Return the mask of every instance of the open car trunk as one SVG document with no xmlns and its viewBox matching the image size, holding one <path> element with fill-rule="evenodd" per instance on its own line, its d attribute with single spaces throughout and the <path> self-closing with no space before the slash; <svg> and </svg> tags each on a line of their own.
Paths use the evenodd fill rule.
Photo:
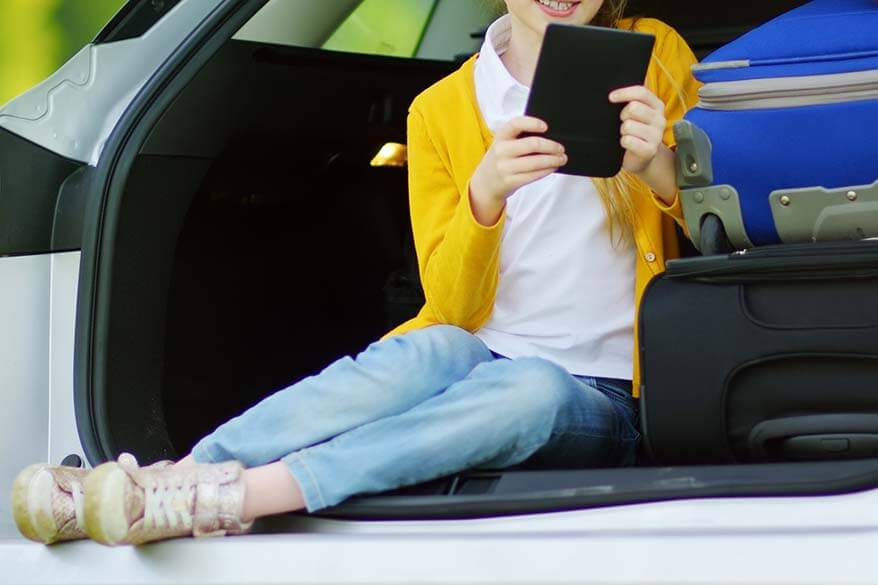
<svg viewBox="0 0 878 585">
<path fill-rule="evenodd" d="M 228 40 L 167 105 L 136 151 L 123 189 L 110 194 L 102 212 L 105 235 L 100 241 L 100 275 L 94 290 L 89 342 L 79 347 L 78 367 L 88 368 L 85 407 L 78 412 L 80 427 L 91 431 L 92 463 L 129 450 L 145 461 L 183 456 L 201 436 L 271 393 L 321 369 L 339 357 L 356 352 L 417 311 L 422 301 L 408 216 L 405 168 L 370 168 L 369 161 L 385 142 L 405 142 L 406 108 L 416 94 L 457 67 L 455 63 L 372 57 Z M 716 496 L 830 494 L 878 486 L 878 461 L 671 468 L 653 467 L 648 460 L 632 469 L 479 471 L 442 479 L 391 494 L 354 499 L 328 514 L 356 518 L 438 518 L 530 513 L 679 498 Z M 700 28 L 689 13 L 650 5 L 649 12 L 680 26 L 701 54 L 793 3 L 776 3 L 771 14 L 731 24 L 722 13 L 706 14 Z"/>
</svg>

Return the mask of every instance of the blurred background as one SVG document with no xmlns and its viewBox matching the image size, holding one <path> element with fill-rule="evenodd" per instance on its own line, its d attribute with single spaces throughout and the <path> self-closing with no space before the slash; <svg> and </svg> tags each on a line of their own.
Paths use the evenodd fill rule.
<svg viewBox="0 0 878 585">
<path fill-rule="evenodd" d="M 43 80 L 93 38 L 125 1 L 123 0 L 0 0 L 0 105 Z"/>
<path fill-rule="evenodd" d="M 127 0 L 0 0 L 0 105 L 21 94 L 46 78 L 96 36 L 99 31 L 124 4 Z M 408 57 L 412 57 L 420 46 L 427 26 L 436 9 L 437 0 L 360 0 L 350 14 L 322 45 L 326 49 Z M 469 3 L 477 0 L 456 0 Z"/>
</svg>

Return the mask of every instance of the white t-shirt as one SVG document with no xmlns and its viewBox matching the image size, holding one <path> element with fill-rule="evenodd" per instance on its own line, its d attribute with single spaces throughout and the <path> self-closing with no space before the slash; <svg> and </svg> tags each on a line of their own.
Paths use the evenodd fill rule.
<svg viewBox="0 0 878 585">
<path fill-rule="evenodd" d="M 489 320 L 476 334 L 492 351 L 510 358 L 537 356 L 550 360 L 576 375 L 631 379 L 635 304 L 635 249 L 632 243 L 614 247 L 609 236 L 605 210 L 591 179 L 556 173 L 521 188 L 507 200 L 506 220 L 502 237 L 499 284 L 493 312 Z M 513 117 L 523 115 L 530 90 L 513 78 L 499 57 L 508 49 L 511 32 L 510 16 L 506 15 L 493 23 L 488 32 L 475 67 L 475 84 L 478 103 L 488 127 L 494 131 Z"/>
</svg>

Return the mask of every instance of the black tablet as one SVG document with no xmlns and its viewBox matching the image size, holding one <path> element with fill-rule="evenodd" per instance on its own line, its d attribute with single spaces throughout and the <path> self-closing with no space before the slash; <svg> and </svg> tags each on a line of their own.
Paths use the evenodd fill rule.
<svg viewBox="0 0 878 585">
<path fill-rule="evenodd" d="M 564 145 L 569 161 L 558 173 L 594 177 L 613 177 L 621 170 L 624 150 L 620 143 L 621 113 L 626 104 L 615 104 L 609 101 L 609 95 L 613 89 L 644 84 L 655 41 L 655 36 L 645 34 L 600 27 L 572 25 L 549 24 L 545 35 L 525 115 L 537 117 L 545 121 L 550 129 L 543 135 Z"/>
</svg>

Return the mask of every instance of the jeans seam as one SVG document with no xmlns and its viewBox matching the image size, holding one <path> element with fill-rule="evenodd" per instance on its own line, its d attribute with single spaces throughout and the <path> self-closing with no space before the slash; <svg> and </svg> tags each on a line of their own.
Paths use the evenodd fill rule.
<svg viewBox="0 0 878 585">
<path fill-rule="evenodd" d="M 638 412 L 637 403 L 634 401 L 628 402 L 623 398 L 611 392 L 606 392 L 600 391 L 610 402 L 619 423 L 619 438 L 623 440 L 632 441 L 637 441 L 641 439 L 641 434 L 637 425 Z M 629 428 L 634 433 L 627 437 Z"/>
<path fill-rule="evenodd" d="M 311 468 L 305 461 L 301 452 L 297 453 L 294 453 L 290 459 L 299 463 L 309 476 L 308 479 L 313 486 L 320 501 L 321 507 L 323 508 L 327 507 L 325 499 L 319 484 Z"/>
</svg>

